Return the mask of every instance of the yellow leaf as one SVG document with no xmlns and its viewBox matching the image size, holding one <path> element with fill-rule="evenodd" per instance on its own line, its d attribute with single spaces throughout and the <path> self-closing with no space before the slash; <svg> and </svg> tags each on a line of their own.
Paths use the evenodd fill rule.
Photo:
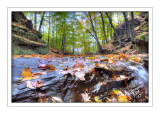
<svg viewBox="0 0 160 114">
<path fill-rule="evenodd" d="M 113 93 L 114 94 L 121 96 L 125 96 L 124 95 L 122 92 L 118 90 L 114 90 Z"/>
<path fill-rule="evenodd" d="M 98 103 L 102 103 L 102 101 L 98 99 L 99 97 L 100 96 L 96 96 L 95 99 L 96 102 Z"/>
<path fill-rule="evenodd" d="M 89 58 L 85 58 L 88 59 L 95 59 L 95 57 L 87 57 Z"/>
<path fill-rule="evenodd" d="M 114 63 L 114 59 L 109 59 L 108 63 Z"/>
<path fill-rule="evenodd" d="M 40 77 L 38 77 L 37 78 L 35 74 L 32 74 L 31 69 L 32 68 L 28 67 L 24 69 L 23 68 L 21 75 L 23 78 L 19 78 L 19 80 L 23 81 L 35 79 Z"/>
<path fill-rule="evenodd" d="M 118 96 L 118 102 L 128 102 L 127 96 Z"/>
<path fill-rule="evenodd" d="M 32 74 L 31 69 L 32 68 L 28 67 L 24 69 L 23 68 L 21 75 L 22 76 L 25 78 L 28 77 L 32 77 Z"/>
</svg>

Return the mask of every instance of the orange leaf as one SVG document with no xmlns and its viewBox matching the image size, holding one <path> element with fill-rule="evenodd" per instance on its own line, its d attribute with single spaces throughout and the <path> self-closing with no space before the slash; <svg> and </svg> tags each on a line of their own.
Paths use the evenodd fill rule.
<svg viewBox="0 0 160 114">
<path fill-rule="evenodd" d="M 108 63 L 114 63 L 114 59 L 109 59 Z"/>
<path fill-rule="evenodd" d="M 31 69 L 32 68 L 28 67 L 24 69 L 23 68 L 21 75 L 21 76 L 26 77 L 32 77 L 32 74 Z"/>
<path fill-rule="evenodd" d="M 103 61 L 107 61 L 108 63 L 109 59 L 108 58 L 104 58 L 106 59 L 103 59 Z"/>
<path fill-rule="evenodd" d="M 136 63 L 137 62 L 141 61 L 141 58 L 140 57 L 136 57 L 133 59 Z"/>
<path fill-rule="evenodd" d="M 32 57 L 35 57 L 34 53 L 33 55 L 32 53 Z"/>
</svg>

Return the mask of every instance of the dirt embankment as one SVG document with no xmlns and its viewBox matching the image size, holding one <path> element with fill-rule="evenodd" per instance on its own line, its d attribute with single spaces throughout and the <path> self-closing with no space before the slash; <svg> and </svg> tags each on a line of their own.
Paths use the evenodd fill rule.
<svg viewBox="0 0 160 114">
<path fill-rule="evenodd" d="M 129 20 L 130 32 L 133 32 L 134 37 L 127 37 L 126 32 L 125 26 L 125 22 L 124 22 L 117 26 L 117 28 L 115 30 L 117 31 L 118 37 L 120 39 L 118 39 L 114 37 L 112 39 L 108 44 L 103 47 L 103 49 L 107 49 L 109 53 L 124 53 L 129 54 L 144 53 L 148 53 L 148 46 L 149 36 L 148 19 L 148 14 L 147 12 L 143 12 L 138 16 L 135 17 L 134 22 L 134 26 L 132 21 L 129 17 Z M 121 42 L 121 46 L 120 47 L 119 41 Z"/>
<path fill-rule="evenodd" d="M 32 21 L 27 19 L 23 12 L 12 12 L 12 53 L 15 54 L 29 54 L 38 53 L 43 54 L 48 53 L 48 48 L 44 41 L 41 40 L 42 36 L 41 32 L 38 31 L 34 28 L 33 27 Z M 46 51 L 41 51 L 44 50 Z"/>
</svg>

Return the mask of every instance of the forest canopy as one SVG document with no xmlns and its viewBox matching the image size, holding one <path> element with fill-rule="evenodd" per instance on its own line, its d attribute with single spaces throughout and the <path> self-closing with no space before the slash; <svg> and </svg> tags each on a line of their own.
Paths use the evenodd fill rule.
<svg viewBox="0 0 160 114">
<path fill-rule="evenodd" d="M 33 27 L 37 30 L 41 31 L 42 35 L 42 40 L 46 42 L 48 46 L 59 50 L 63 51 L 63 53 L 84 54 L 90 54 L 90 53 L 94 54 L 98 52 L 100 52 L 104 50 L 106 44 L 114 37 L 118 36 L 115 30 L 115 28 L 119 25 L 132 18 L 136 18 L 141 12 L 24 12 L 25 16 L 32 21 L 33 25 Z"/>
</svg>

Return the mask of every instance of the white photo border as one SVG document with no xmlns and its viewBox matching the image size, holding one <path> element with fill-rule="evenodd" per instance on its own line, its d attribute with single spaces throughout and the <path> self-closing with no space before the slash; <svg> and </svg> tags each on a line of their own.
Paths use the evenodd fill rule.
<svg viewBox="0 0 160 114">
<path fill-rule="evenodd" d="M 152 73 L 153 67 L 152 61 L 153 55 L 153 7 L 9 7 L 7 8 L 8 18 L 7 16 L 8 21 L 7 26 L 8 26 L 7 31 L 7 41 L 8 47 L 7 45 L 8 54 L 7 58 L 8 62 L 7 65 L 8 63 L 7 72 L 8 70 L 7 83 L 7 96 L 8 94 L 7 102 L 7 106 L 10 107 L 153 107 L 153 71 Z M 138 11 L 148 11 L 149 13 L 149 102 L 147 103 L 12 103 L 11 97 L 12 97 L 11 93 L 12 75 L 12 70 L 11 66 L 12 64 L 12 60 L 11 49 L 12 51 L 11 43 L 12 39 L 11 41 L 11 13 L 14 11 L 56 11 L 54 12 L 61 11 L 96 11 Z"/>
</svg>

